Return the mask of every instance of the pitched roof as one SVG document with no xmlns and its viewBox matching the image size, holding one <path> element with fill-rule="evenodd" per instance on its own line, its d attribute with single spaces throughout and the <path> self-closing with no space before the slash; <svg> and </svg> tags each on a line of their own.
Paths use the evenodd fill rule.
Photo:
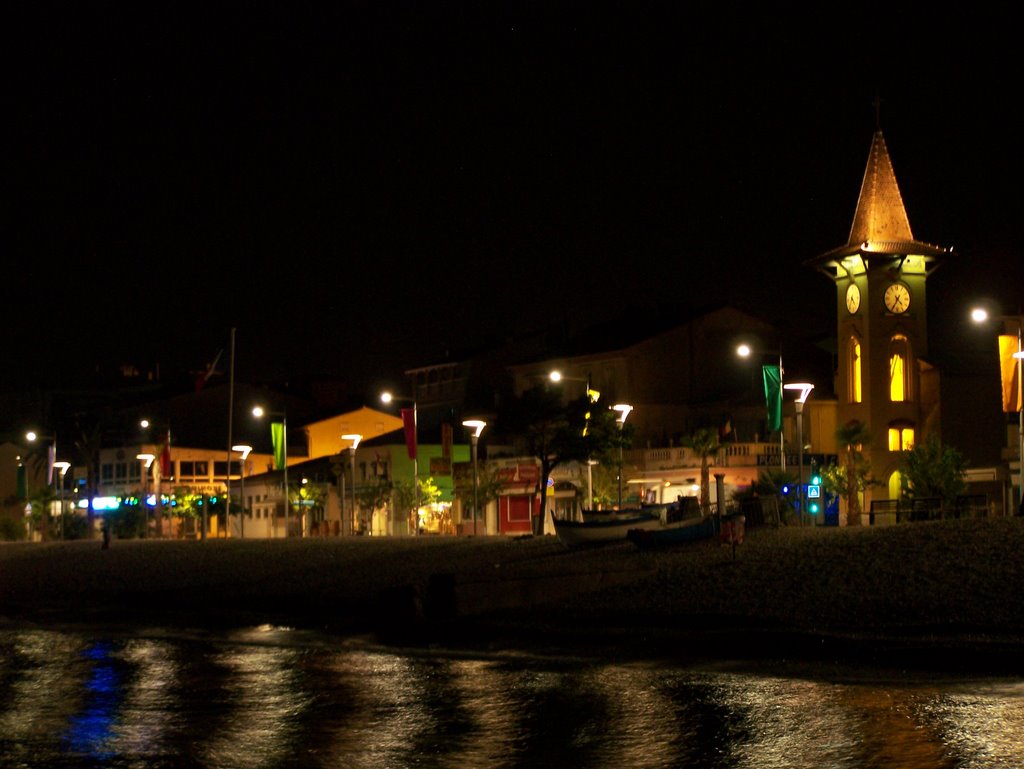
<svg viewBox="0 0 1024 769">
<path fill-rule="evenodd" d="M 859 245 L 867 241 L 913 241 L 914 239 L 882 131 L 878 130 L 874 135 L 848 242 L 850 246 Z"/>
<path fill-rule="evenodd" d="M 879 128 L 874 135 L 847 244 L 805 261 L 805 265 L 824 270 L 831 269 L 845 257 L 858 253 L 866 254 L 921 255 L 929 261 L 948 254 L 952 249 L 915 240 L 912 231 L 883 135 Z"/>
</svg>

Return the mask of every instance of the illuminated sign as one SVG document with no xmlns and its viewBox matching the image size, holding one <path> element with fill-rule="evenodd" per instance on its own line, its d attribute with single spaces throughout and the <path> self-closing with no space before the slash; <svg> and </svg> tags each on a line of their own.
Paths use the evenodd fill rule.
<svg viewBox="0 0 1024 769">
<path fill-rule="evenodd" d="M 811 484 L 807 486 L 807 497 L 810 499 L 815 499 L 820 498 L 820 485 Z"/>
</svg>

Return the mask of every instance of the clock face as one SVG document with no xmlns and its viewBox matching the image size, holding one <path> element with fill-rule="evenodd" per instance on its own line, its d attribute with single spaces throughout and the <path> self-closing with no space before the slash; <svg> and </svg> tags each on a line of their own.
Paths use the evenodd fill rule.
<svg viewBox="0 0 1024 769">
<path fill-rule="evenodd" d="M 847 290 L 846 297 L 846 305 L 849 313 L 854 314 L 858 311 L 860 303 L 860 292 L 858 286 L 855 284 L 850 284 Z"/>
<path fill-rule="evenodd" d="M 908 289 L 903 283 L 893 283 L 885 290 L 884 297 L 885 307 L 891 312 L 897 314 L 905 312 L 909 308 L 910 300 L 910 294 Z"/>
</svg>

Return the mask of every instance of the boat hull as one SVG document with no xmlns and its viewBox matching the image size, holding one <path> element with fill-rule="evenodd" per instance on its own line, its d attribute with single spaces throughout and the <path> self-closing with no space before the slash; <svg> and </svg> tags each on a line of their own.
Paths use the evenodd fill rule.
<svg viewBox="0 0 1024 769">
<path fill-rule="evenodd" d="M 718 533 L 718 526 L 713 516 L 706 516 L 700 518 L 688 519 L 676 524 L 645 528 L 638 527 L 631 529 L 627 533 L 627 539 L 640 548 L 645 549 L 670 546 L 713 538 Z"/>
<path fill-rule="evenodd" d="M 554 521 L 557 537 L 568 546 L 573 546 L 618 541 L 625 541 L 628 532 L 633 529 L 641 530 L 658 528 L 662 525 L 659 517 L 653 514 L 641 513 L 633 515 L 611 514 L 600 516 L 587 516 L 584 521 L 558 520 Z"/>
</svg>

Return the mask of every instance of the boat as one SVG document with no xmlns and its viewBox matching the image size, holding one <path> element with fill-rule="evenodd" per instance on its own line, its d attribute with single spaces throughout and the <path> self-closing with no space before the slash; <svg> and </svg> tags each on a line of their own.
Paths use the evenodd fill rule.
<svg viewBox="0 0 1024 769">
<path fill-rule="evenodd" d="M 641 549 L 648 549 L 671 546 L 684 543 L 713 538 L 718 531 L 718 524 L 713 515 L 708 515 L 694 518 L 689 518 L 669 524 L 660 524 L 655 527 L 637 527 L 630 529 L 627 533 L 627 539 Z"/>
<path fill-rule="evenodd" d="M 745 517 L 741 514 L 730 514 L 720 517 L 714 514 L 695 517 L 688 517 L 676 522 L 649 529 L 643 528 L 631 529 L 627 534 L 627 539 L 641 549 L 649 549 L 666 547 L 718 537 L 722 543 L 732 545 L 735 556 L 735 546 L 743 541 L 745 526 Z"/>
<path fill-rule="evenodd" d="M 640 530 L 657 528 L 663 525 L 660 515 L 656 511 L 636 510 L 606 512 L 586 511 L 583 521 L 563 519 L 554 519 L 556 535 L 567 546 L 572 547 L 589 544 L 596 544 L 617 541 L 625 541 L 628 532 L 632 529 Z"/>
</svg>

